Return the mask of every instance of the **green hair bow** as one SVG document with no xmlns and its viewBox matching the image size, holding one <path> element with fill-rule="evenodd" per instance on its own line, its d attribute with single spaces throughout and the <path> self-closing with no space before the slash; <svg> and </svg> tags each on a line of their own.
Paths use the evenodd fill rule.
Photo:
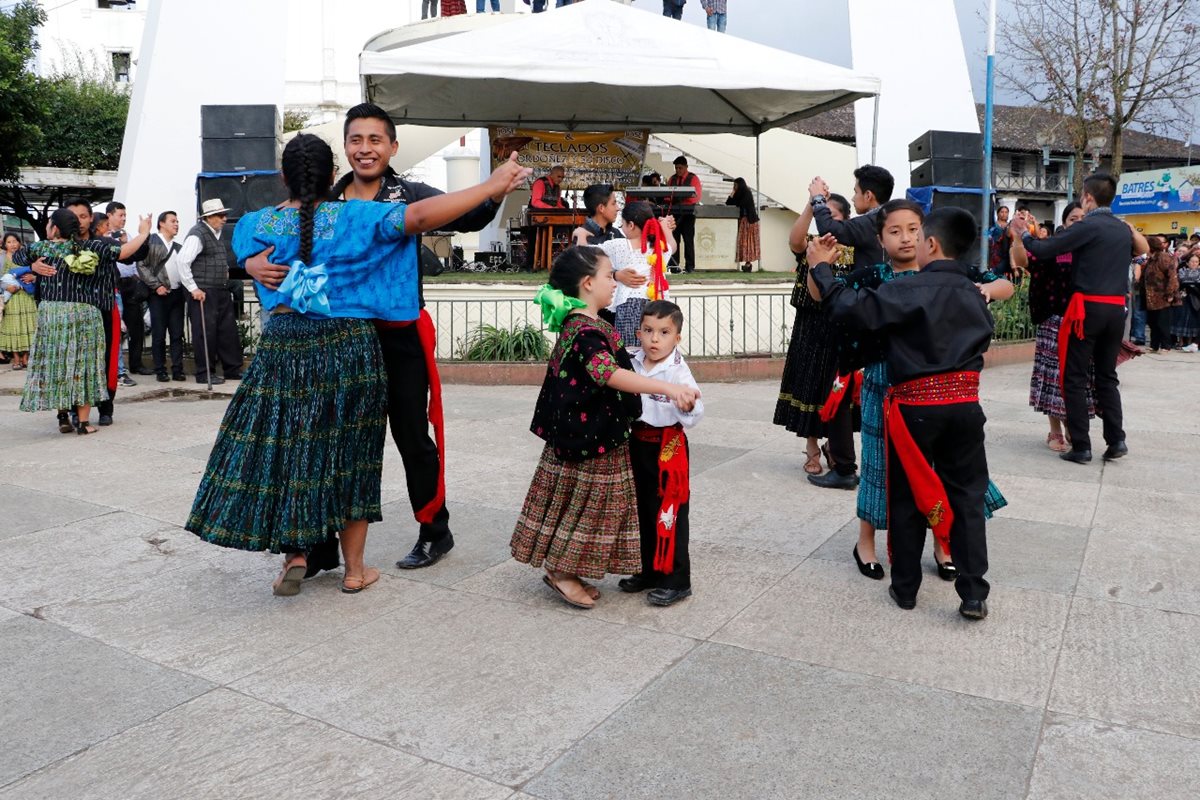
<svg viewBox="0 0 1200 800">
<path fill-rule="evenodd" d="M 574 310 L 584 308 L 588 305 L 578 298 L 565 295 L 561 290 L 553 288 L 550 284 L 545 284 L 536 292 L 533 302 L 541 307 L 543 320 L 551 332 L 559 332 L 565 319 Z"/>
</svg>

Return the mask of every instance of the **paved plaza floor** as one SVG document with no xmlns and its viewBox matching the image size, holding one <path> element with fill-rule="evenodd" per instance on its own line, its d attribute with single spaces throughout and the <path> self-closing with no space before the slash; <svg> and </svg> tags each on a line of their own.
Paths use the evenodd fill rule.
<svg viewBox="0 0 1200 800">
<path fill-rule="evenodd" d="M 447 387 L 448 493 L 458 548 L 435 568 L 403 574 L 392 566 L 416 538 L 400 462 L 390 444 L 384 474 L 385 521 L 371 528 L 367 560 L 385 569 L 380 584 L 357 596 L 340 594 L 337 576 L 325 574 L 292 599 L 270 595 L 278 558 L 211 547 L 181 529 L 226 402 L 156 396 L 153 378 L 119 396 L 115 426 L 88 437 L 58 435 L 52 414 L 17 413 L 20 372 L 0 374 L 0 799 L 383 798 L 453 800 L 969 798 L 973 800 L 1195 798 L 1200 751 L 1200 590 L 1196 559 L 1200 493 L 1200 355 L 1142 357 L 1121 367 L 1131 456 L 1115 464 L 1067 465 L 1045 448 L 1045 421 L 1027 408 L 1028 365 L 990 369 L 983 378 L 991 470 L 1011 504 L 989 525 L 991 616 L 980 624 L 960 619 L 953 589 L 933 574 L 931 554 L 916 611 L 902 612 L 887 597 L 885 584 L 860 577 L 849 556 L 856 530 L 853 493 L 815 489 L 804 481 L 802 442 L 771 423 L 776 383 L 705 385 L 707 417 L 693 435 L 693 598 L 666 610 L 617 591 L 615 575 L 599 584 L 605 596 L 591 612 L 568 608 L 541 583 L 537 572 L 508 558 L 508 540 L 541 446 L 527 429 L 537 387 Z"/>
</svg>

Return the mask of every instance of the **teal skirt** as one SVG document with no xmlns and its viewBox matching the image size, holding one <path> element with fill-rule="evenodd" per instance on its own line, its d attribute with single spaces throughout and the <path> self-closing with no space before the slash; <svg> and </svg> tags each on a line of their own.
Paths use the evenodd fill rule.
<svg viewBox="0 0 1200 800">
<path fill-rule="evenodd" d="M 37 331 L 30 348 L 30 361 L 20 405 L 21 411 L 67 410 L 80 405 L 95 405 L 108 399 L 105 372 L 105 341 L 103 317 L 97 308 L 88 304 L 53 301 L 44 301 L 37 308 Z"/>
<path fill-rule="evenodd" d="M 296 313 L 272 316 L 264 328 L 256 356 L 227 409 L 185 528 L 211 543 L 250 551 L 304 552 L 336 535 L 349 520 L 381 521 L 380 495 L 387 399 L 385 373 L 376 333 L 370 322 L 352 319 L 313 320 Z"/>
</svg>

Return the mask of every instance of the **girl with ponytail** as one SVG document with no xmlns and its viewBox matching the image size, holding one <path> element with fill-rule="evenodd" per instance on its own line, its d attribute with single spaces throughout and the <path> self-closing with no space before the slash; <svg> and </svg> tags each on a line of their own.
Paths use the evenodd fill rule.
<svg viewBox="0 0 1200 800">
<path fill-rule="evenodd" d="M 555 258 L 548 281 L 534 297 L 551 332 L 559 332 L 534 413 L 530 431 L 546 442 L 511 540 L 513 558 L 546 570 L 543 582 L 571 606 L 592 608 L 600 593 L 583 578 L 600 579 L 607 574 L 633 574 L 642 571 L 640 536 L 628 442 L 632 422 L 642 414 L 639 393 L 666 396 L 682 410 L 690 412 L 700 395 L 696 389 L 639 376 L 615 329 L 598 315 L 611 304 L 616 286 L 611 259 L 597 246 L 573 246 Z"/>
<path fill-rule="evenodd" d="M 400 322 L 417 319 L 419 270 L 415 235 L 449 223 L 493 196 L 510 193 L 531 173 L 510 159 L 482 185 L 407 205 L 358 201 L 326 202 L 335 175 L 331 147 L 316 136 L 301 134 L 289 142 L 282 155 L 282 175 L 290 196 L 287 203 L 245 215 L 234 230 L 233 249 L 240 263 L 265 250 L 273 264 L 287 269 L 287 278 L 276 288 L 255 284 L 262 306 L 269 314 L 253 363 L 229 405 L 186 526 L 204 540 L 226 547 L 285 554 L 282 570 L 272 586 L 276 595 L 296 595 L 307 570 L 307 553 L 339 536 L 346 569 L 341 591 L 355 594 L 378 580 L 380 572 L 363 564 L 368 523 L 381 520 L 380 493 L 387 401 L 384 368 L 373 321 Z"/>
<path fill-rule="evenodd" d="M 622 232 L 625 238 L 604 242 L 600 246 L 611 260 L 619 283 L 610 309 L 616 314 L 616 328 L 627 348 L 638 349 L 636 332 L 640 324 L 642 310 L 651 299 L 664 300 L 655 290 L 653 279 L 655 268 L 656 249 L 661 249 L 663 258 L 658 270 L 660 275 L 676 246 L 673 236 L 674 219 L 670 217 L 655 219 L 653 206 L 643 200 L 626 204 L 622 212 Z M 658 242 L 654 234 L 647 235 L 647 229 L 662 231 L 662 241 Z"/>
</svg>

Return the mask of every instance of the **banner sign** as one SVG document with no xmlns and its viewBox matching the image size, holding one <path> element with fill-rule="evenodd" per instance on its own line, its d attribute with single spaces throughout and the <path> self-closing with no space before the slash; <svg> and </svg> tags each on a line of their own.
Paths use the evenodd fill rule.
<svg viewBox="0 0 1200 800">
<path fill-rule="evenodd" d="M 1118 181 L 1117 194 L 1112 209 L 1117 215 L 1192 212 L 1200 212 L 1200 168 L 1177 167 L 1170 169 L 1123 173 Z"/>
<path fill-rule="evenodd" d="M 540 178 L 556 165 L 566 168 L 566 175 L 562 185 L 566 189 L 583 189 L 592 184 L 611 184 L 619 189 L 639 186 L 649 135 L 649 129 L 619 132 L 593 133 L 530 130 L 507 127 L 488 127 L 491 146 L 491 162 L 493 170 L 515 150 L 520 153 L 520 164 L 533 169 L 533 179 Z"/>
</svg>

